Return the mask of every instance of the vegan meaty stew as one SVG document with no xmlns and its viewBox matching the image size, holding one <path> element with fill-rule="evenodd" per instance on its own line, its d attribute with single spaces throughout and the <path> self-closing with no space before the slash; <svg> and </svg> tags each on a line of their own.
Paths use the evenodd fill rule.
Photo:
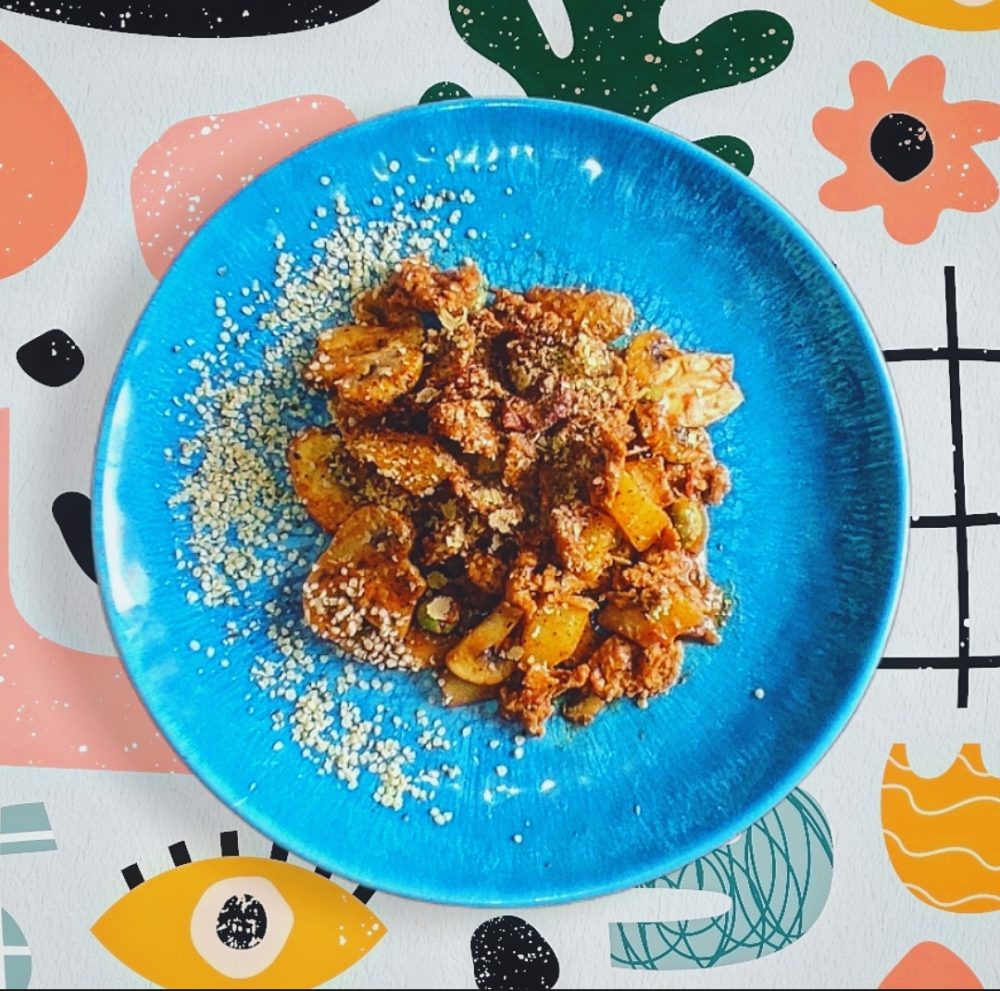
<svg viewBox="0 0 1000 991">
<path fill-rule="evenodd" d="M 608 291 L 538 287 L 523 293 L 488 287 L 475 264 L 444 272 L 420 258 L 404 261 L 384 284 L 363 294 L 354 304 L 355 323 L 323 330 L 302 376 L 309 385 L 329 394 L 330 423 L 309 427 L 296 436 L 288 452 L 293 485 L 311 515 L 332 537 L 303 586 L 305 617 L 312 630 L 354 657 L 389 668 L 435 668 L 446 703 L 457 706 L 497 697 L 501 713 L 540 735 L 559 701 L 564 718 L 588 724 L 609 701 L 625 696 L 640 704 L 677 683 L 686 639 L 715 643 L 725 599 L 706 571 L 707 505 L 720 503 L 729 489 L 728 471 L 715 460 L 707 428 L 742 403 L 730 356 L 684 351 L 662 330 L 646 330 L 619 347 L 612 343 L 630 332 L 635 314 L 628 298 Z"/>
</svg>

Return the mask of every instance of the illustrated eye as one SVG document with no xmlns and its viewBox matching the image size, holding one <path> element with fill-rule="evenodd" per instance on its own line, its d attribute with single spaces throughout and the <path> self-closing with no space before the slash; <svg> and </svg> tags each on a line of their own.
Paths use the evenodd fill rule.
<svg viewBox="0 0 1000 991">
<path fill-rule="evenodd" d="M 314 872 L 287 862 L 287 852 L 275 845 L 270 858 L 239 856 L 236 832 L 222 833 L 222 856 L 193 863 L 183 842 L 169 847 L 175 867 L 147 882 L 136 863 L 121 871 L 129 889 L 92 927 L 93 934 L 114 956 L 144 978 L 167 988 L 261 987 L 308 988 L 324 983 L 361 959 L 386 932 L 365 903 L 374 892 L 360 887 L 353 895 L 332 881 L 324 870 Z"/>
</svg>

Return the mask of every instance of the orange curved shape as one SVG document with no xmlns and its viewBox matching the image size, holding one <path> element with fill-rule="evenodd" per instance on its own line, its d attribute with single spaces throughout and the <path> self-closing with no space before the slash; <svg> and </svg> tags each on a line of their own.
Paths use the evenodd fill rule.
<svg viewBox="0 0 1000 991">
<path fill-rule="evenodd" d="M 278 101 L 240 111 L 186 119 L 168 128 L 140 157 L 132 173 L 131 194 L 135 227 L 144 259 L 153 276 L 160 278 L 192 235 L 213 212 L 260 173 L 311 142 L 355 122 L 357 118 L 342 102 L 329 96 L 307 95 Z"/>
<path fill-rule="evenodd" d="M 8 46 L 0 42 L 0 194 L 0 278 L 8 277 L 28 267 L 52 249 L 73 223 L 81 206 L 87 182 L 87 166 L 83 147 L 75 126 L 57 97 L 30 65 Z"/>
<path fill-rule="evenodd" d="M 973 5 L 956 0 L 871 0 L 878 6 L 899 17 L 929 26 L 960 31 L 982 31 L 1000 29 L 1000 0 L 991 0 L 987 3 Z"/>
<path fill-rule="evenodd" d="M 0 728 L 0 765 L 143 771 L 187 771 L 160 734 L 136 694 L 119 658 L 78 651 L 53 642 L 36 633 L 19 614 L 11 593 L 9 577 L 9 410 L 0 409 Z"/>
<path fill-rule="evenodd" d="M 881 793 L 882 830 L 890 861 L 899 879 L 917 898 L 934 907 L 954 913 L 982 913 L 1000 910 L 1000 779 L 985 769 L 979 744 L 966 743 L 951 767 L 936 778 L 924 778 L 909 766 L 905 744 L 894 744 L 884 771 Z"/>
<path fill-rule="evenodd" d="M 945 67 L 939 58 L 927 55 L 911 61 L 889 85 L 882 68 L 865 60 L 854 65 L 849 76 L 854 105 L 846 109 L 827 107 L 816 112 L 812 129 L 819 143 L 843 162 L 846 171 L 824 183 L 818 194 L 822 204 L 835 211 L 853 211 L 879 205 L 882 209 L 884 226 L 891 237 L 902 243 L 913 244 L 926 240 L 934 231 L 941 212 L 947 209 L 978 213 L 991 208 L 1000 197 L 1000 185 L 972 146 L 1000 138 L 1000 104 L 979 100 L 949 103 L 944 100 Z M 933 150 L 928 166 L 905 181 L 897 180 L 875 160 L 870 143 L 877 125 L 890 115 L 909 115 L 925 126 L 919 141 L 924 141 L 929 133 Z"/>
<path fill-rule="evenodd" d="M 923 989 L 953 989 L 957 991 L 983 988 L 983 984 L 967 964 L 953 952 L 939 943 L 928 941 L 914 946 L 889 973 L 878 987 L 887 991 L 909 989 L 916 991 Z"/>
</svg>

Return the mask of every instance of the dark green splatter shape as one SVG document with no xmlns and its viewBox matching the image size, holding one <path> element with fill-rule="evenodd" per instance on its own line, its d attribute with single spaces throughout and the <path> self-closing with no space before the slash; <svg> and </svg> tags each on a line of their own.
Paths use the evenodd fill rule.
<svg viewBox="0 0 1000 991">
<path fill-rule="evenodd" d="M 686 97 L 751 81 L 772 71 L 788 57 L 794 37 L 790 25 L 781 16 L 765 11 L 743 11 L 719 19 L 686 41 L 670 42 L 661 35 L 658 22 L 663 0 L 563 0 L 572 26 L 574 47 L 565 59 L 554 54 L 528 0 L 450 0 L 451 19 L 466 44 L 514 76 L 529 96 L 557 98 L 599 106 L 648 121 L 662 109 Z"/>
<path fill-rule="evenodd" d="M 432 85 L 426 90 L 419 100 L 419 104 L 425 104 L 465 98 L 472 96 L 465 88 L 458 84 L 450 81 L 443 81 Z"/>
<path fill-rule="evenodd" d="M 648 121 L 669 105 L 690 96 L 751 81 L 774 70 L 787 58 L 793 43 L 792 28 L 783 17 L 767 11 L 743 11 L 718 19 L 688 40 L 672 42 L 664 38 L 659 29 L 660 11 L 669 0 L 564 0 L 573 35 L 573 49 L 567 57 L 556 56 L 527 0 L 449 0 L 452 20 L 461 37 L 473 49 L 508 72 L 521 84 L 527 96 L 553 98 L 593 105 Z M 754 154 L 744 142 L 729 136 L 715 136 L 698 142 L 748 174 Z"/>
<path fill-rule="evenodd" d="M 755 161 L 754 154 L 750 146 L 740 138 L 729 135 L 720 135 L 696 140 L 696 144 L 720 158 L 748 177 L 751 172 Z"/>
</svg>

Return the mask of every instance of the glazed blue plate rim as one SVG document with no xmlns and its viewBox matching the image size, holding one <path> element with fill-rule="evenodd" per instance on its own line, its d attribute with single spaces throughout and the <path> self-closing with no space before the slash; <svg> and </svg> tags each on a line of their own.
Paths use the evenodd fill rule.
<svg viewBox="0 0 1000 991">
<path fill-rule="evenodd" d="M 399 876 L 372 853 L 341 848 L 341 862 L 331 864 L 329 855 L 291 838 L 282 823 L 266 813 L 258 813 L 213 766 L 211 754 L 182 752 L 175 741 L 184 734 L 161 720 L 151 686 L 144 686 L 141 670 L 135 670 L 122 646 L 125 639 L 124 622 L 111 601 L 107 541 L 102 494 L 115 409 L 126 381 L 126 371 L 141 341 L 139 333 L 152 303 L 171 277 L 168 269 L 143 308 L 117 366 L 102 415 L 92 480 L 93 542 L 102 607 L 124 667 L 138 695 L 160 732 L 191 772 L 236 815 L 285 848 L 342 876 L 390 894 L 442 904 L 497 908 L 552 905 L 602 896 L 632 887 L 687 864 L 727 842 L 773 808 L 804 779 L 835 742 L 857 708 L 880 662 L 899 600 L 909 537 L 908 512 L 910 489 L 901 417 L 884 357 L 862 307 L 832 261 L 805 227 L 778 201 L 749 178 L 701 147 L 664 129 L 619 114 L 579 104 L 536 98 L 470 98 L 404 108 L 371 117 L 310 143 L 256 177 L 254 181 L 219 207 L 196 231 L 170 268 L 204 237 L 217 215 L 246 195 L 262 177 L 283 169 L 293 169 L 297 157 L 322 144 L 335 145 L 342 135 L 374 130 L 402 116 L 428 118 L 480 109 L 514 111 L 527 108 L 638 134 L 690 160 L 764 209 L 787 232 L 833 289 L 838 301 L 843 304 L 871 362 L 887 413 L 895 482 L 900 495 L 895 532 L 886 534 L 886 542 L 892 541 L 891 579 L 880 604 L 875 631 L 864 651 L 853 683 L 846 685 L 828 723 L 803 750 L 788 772 L 779 778 L 732 824 L 682 848 L 608 871 L 607 881 L 575 883 L 558 874 L 552 891 L 525 899 L 514 896 L 477 898 L 473 892 L 451 890 Z"/>
</svg>

